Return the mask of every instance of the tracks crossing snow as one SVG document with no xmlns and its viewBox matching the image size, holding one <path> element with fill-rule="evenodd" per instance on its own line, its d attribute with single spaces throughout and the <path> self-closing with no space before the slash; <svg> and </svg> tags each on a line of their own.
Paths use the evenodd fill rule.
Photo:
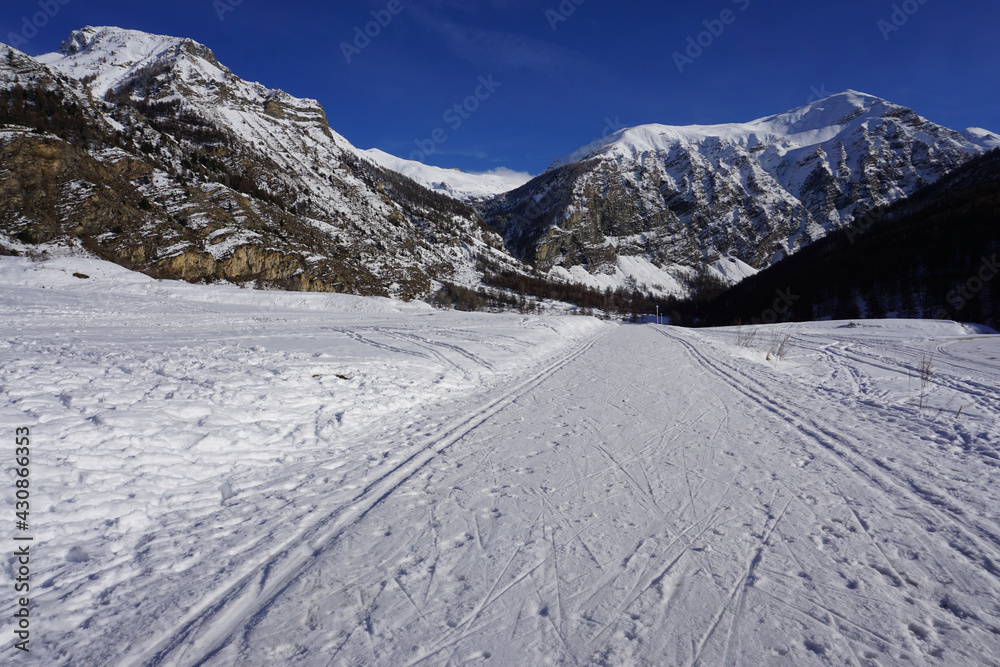
<svg viewBox="0 0 1000 667">
<path fill-rule="evenodd" d="M 257 295 L 142 282 L 122 292 L 87 290 L 63 268 L 26 265 L 17 278 L 49 285 L 60 275 L 87 299 L 30 284 L 0 291 L 0 305 L 19 317 L 0 323 L 1 415 L 34 421 L 48 445 L 32 480 L 45 517 L 36 608 L 52 665 L 466 664 L 487 661 L 498 664 L 990 664 L 1000 656 L 1000 551 L 995 474 L 998 453 L 997 344 L 945 323 L 814 324 L 797 326 L 794 355 L 776 367 L 725 341 L 731 333 L 619 326 L 581 346 L 602 325 L 584 318 L 469 317 L 396 304 L 324 297 L 314 304 L 347 308 L 347 314 L 261 308 L 248 318 L 241 307 Z M 918 410 L 906 373 L 929 351 L 937 362 L 927 411 Z M 90 560 L 59 560 L 59 549 L 84 541 Z M 68 313 L 77 315 L 75 328 L 59 327 Z"/>
<path fill-rule="evenodd" d="M 210 593 L 184 617 L 180 625 L 140 654 L 123 657 L 122 665 L 203 664 L 238 634 L 253 626 L 274 599 L 282 593 L 314 563 L 322 550 L 338 538 L 348 526 L 359 521 L 435 457 L 522 395 L 530 391 L 553 373 L 569 364 L 589 350 L 606 333 L 602 332 L 476 410 L 443 429 L 441 433 L 396 467 L 368 485 L 345 507 L 339 508 L 316 523 L 313 528 L 291 539 L 275 554 L 220 590 Z"/>
</svg>

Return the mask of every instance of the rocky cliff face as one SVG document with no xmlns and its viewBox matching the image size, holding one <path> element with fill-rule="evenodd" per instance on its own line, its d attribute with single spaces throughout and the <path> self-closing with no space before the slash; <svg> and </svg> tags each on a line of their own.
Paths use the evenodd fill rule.
<svg viewBox="0 0 1000 667">
<path fill-rule="evenodd" d="M 637 256 L 669 271 L 730 258 L 757 268 L 764 268 L 870 210 L 905 197 L 1000 142 L 999 136 L 978 129 L 959 133 L 931 123 L 913 111 L 865 94 L 848 91 L 798 109 L 744 124 L 683 127 L 652 125 L 623 130 L 560 160 L 535 180 L 480 207 L 516 254 L 545 268 L 583 266 L 592 273 L 612 272 L 623 256 Z"/>
<path fill-rule="evenodd" d="M 304 290 L 336 291 L 407 298 L 428 296 L 436 280 L 475 281 L 475 255 L 504 245 L 475 210 L 374 165 L 330 127 L 319 103 L 244 81 L 220 64 L 209 49 L 193 41 L 113 28 L 87 28 L 73 33 L 58 53 L 34 58 L 0 46 L 0 106 L 2 169 L 0 173 L 0 243 L 15 251 L 43 241 L 81 246 L 97 255 L 163 277 L 255 283 Z"/>
</svg>

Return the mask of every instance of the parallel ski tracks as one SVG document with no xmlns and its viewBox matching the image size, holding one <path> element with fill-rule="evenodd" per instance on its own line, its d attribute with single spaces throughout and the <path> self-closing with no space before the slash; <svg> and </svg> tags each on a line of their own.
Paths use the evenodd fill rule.
<svg viewBox="0 0 1000 667">
<path fill-rule="evenodd" d="M 975 552 L 964 545 L 957 545 L 950 539 L 946 540 L 949 546 L 996 578 L 1000 580 L 1000 536 L 995 528 L 988 527 L 975 520 L 972 512 L 953 497 L 947 497 L 939 490 L 930 491 L 915 480 L 900 477 L 876 462 L 869 462 L 829 426 L 824 425 L 808 417 L 794 413 L 769 396 L 771 392 L 764 384 L 747 374 L 740 374 L 721 363 L 715 363 L 684 338 L 661 329 L 656 329 L 662 335 L 680 344 L 701 364 L 749 399 L 796 428 L 807 439 L 818 444 L 842 467 L 860 478 L 867 486 L 878 489 L 889 496 L 903 496 L 925 509 L 928 516 L 935 517 L 940 527 L 949 527 L 962 536 L 969 545 L 975 547 Z"/>
<path fill-rule="evenodd" d="M 124 656 L 120 664 L 128 666 L 183 665 L 202 665 L 263 619 L 271 605 L 320 558 L 325 549 L 334 543 L 349 527 L 357 523 L 432 460 L 496 414 L 539 385 L 553 374 L 585 354 L 608 333 L 606 329 L 548 364 L 542 369 L 465 416 L 444 427 L 416 452 L 358 492 L 356 496 L 277 548 L 277 553 L 250 567 L 241 576 L 210 593 L 187 613 L 175 627 L 144 650 Z"/>
</svg>

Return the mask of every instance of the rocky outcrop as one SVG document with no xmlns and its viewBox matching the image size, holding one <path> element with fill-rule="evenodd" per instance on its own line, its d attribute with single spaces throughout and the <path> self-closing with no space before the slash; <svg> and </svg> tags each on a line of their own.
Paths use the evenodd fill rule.
<svg viewBox="0 0 1000 667">
<path fill-rule="evenodd" d="M 159 261 L 156 265 L 157 273 L 164 278 L 179 279 L 194 282 L 203 281 L 210 277 L 215 277 L 217 273 L 216 262 L 210 253 L 194 250 L 186 250 L 179 254 Z"/>
</svg>

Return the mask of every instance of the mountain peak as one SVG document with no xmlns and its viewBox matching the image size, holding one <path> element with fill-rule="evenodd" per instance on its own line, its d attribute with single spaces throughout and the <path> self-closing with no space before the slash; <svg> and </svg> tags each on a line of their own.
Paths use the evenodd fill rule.
<svg viewBox="0 0 1000 667">
<path fill-rule="evenodd" d="M 719 140 L 750 147 L 764 143 L 782 143 L 786 149 L 818 144 L 833 138 L 848 124 L 864 116 L 879 116 L 902 107 L 875 96 L 853 90 L 847 90 L 785 112 L 741 123 L 677 126 L 650 124 L 626 128 L 598 140 L 553 163 L 550 169 L 605 154 L 625 154 L 635 156 L 648 151 L 668 151 L 676 144 L 697 144 Z"/>
<path fill-rule="evenodd" d="M 192 40 L 148 33 L 136 30 L 107 26 L 88 26 L 72 31 L 69 37 L 61 43 L 60 53 L 65 56 L 72 56 L 94 50 L 113 51 L 123 50 L 131 54 L 148 56 L 165 47 L 176 46 L 184 42 L 192 42 Z"/>
<path fill-rule="evenodd" d="M 188 59 L 204 80 L 222 81 L 232 72 L 219 63 L 211 49 L 191 39 L 152 34 L 141 31 L 107 26 L 87 26 L 72 32 L 62 43 L 60 51 L 37 56 L 36 60 L 74 79 L 89 75 L 94 78 L 89 88 L 95 96 L 102 97 L 129 76 L 161 62 L 177 62 Z"/>
<path fill-rule="evenodd" d="M 66 56 L 74 55 L 86 51 L 95 45 L 100 37 L 106 36 L 108 30 L 114 30 L 111 28 L 105 28 L 89 26 L 85 26 L 84 28 L 72 31 L 68 38 L 61 43 L 60 49 L 60 53 Z"/>
<path fill-rule="evenodd" d="M 881 98 L 849 89 L 840 93 L 829 96 L 783 113 L 770 116 L 753 121 L 749 125 L 767 126 L 778 133 L 790 135 L 817 131 L 836 126 L 842 126 L 861 115 L 870 112 L 878 113 L 898 106 Z"/>
<path fill-rule="evenodd" d="M 72 32 L 62 43 L 59 51 L 39 56 L 38 60 L 46 64 L 52 64 L 61 60 L 68 60 L 84 65 L 100 65 L 122 68 L 127 68 L 140 64 L 148 64 L 163 57 L 177 56 L 184 52 L 203 59 L 223 70 L 211 49 L 191 39 L 149 33 L 141 31 L 110 26 L 87 26 Z"/>
</svg>

